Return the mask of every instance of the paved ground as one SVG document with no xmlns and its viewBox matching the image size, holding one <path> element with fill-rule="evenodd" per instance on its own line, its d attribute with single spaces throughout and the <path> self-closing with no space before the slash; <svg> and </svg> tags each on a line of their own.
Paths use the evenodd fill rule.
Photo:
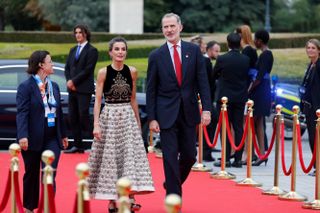
<svg viewBox="0 0 320 213">
<path fill-rule="evenodd" d="M 258 167 L 252 167 L 252 177 L 255 181 L 263 184 L 262 189 L 269 189 L 273 187 L 274 159 L 274 151 L 272 151 L 269 157 L 267 165 L 262 164 Z M 307 197 L 309 201 L 313 201 L 315 197 L 315 177 L 312 177 L 304 173 L 303 172 L 300 166 L 299 160 L 297 155 L 296 190 L 296 192 Z M 290 191 L 291 187 L 291 176 L 285 176 L 282 170 L 281 163 L 279 166 L 279 187 L 286 191 Z M 305 165 L 309 165 L 312 155 L 309 147 L 308 140 L 307 131 L 302 138 L 302 142 L 305 164 Z M 235 181 L 243 180 L 246 176 L 246 165 L 241 168 L 226 168 L 226 171 L 230 172 L 236 175 Z M 289 164 L 290 166 L 292 153 L 291 154 L 292 146 L 292 141 L 285 140 L 285 155 L 287 168 Z M 213 167 L 213 162 L 203 162 L 207 167 L 212 168 L 214 172 L 220 171 L 220 167 Z M 268 140 L 270 140 L 272 133 L 272 127 L 270 121 L 267 124 L 267 130 Z M 220 153 L 214 152 L 213 155 L 216 158 L 220 157 Z"/>
</svg>

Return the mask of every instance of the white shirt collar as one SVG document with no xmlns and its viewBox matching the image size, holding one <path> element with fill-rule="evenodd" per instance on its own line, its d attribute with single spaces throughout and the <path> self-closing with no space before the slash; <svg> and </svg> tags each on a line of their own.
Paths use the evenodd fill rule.
<svg viewBox="0 0 320 213">
<path fill-rule="evenodd" d="M 173 44 L 168 41 L 167 40 L 167 44 L 169 49 L 173 48 L 174 44 Z M 181 38 L 176 44 L 177 46 L 181 48 Z"/>
<path fill-rule="evenodd" d="M 78 47 L 80 45 L 82 49 L 88 42 L 89 41 L 84 41 L 86 42 L 80 43 L 82 44 L 78 43 Z"/>
</svg>

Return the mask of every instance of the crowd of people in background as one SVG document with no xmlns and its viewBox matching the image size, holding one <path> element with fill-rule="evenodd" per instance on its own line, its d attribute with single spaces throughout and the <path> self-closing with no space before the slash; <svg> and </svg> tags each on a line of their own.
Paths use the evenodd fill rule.
<svg viewBox="0 0 320 213">
<path fill-rule="evenodd" d="M 222 55 L 220 44 L 215 41 L 210 41 L 206 44 L 201 36 L 192 37 L 190 43 L 181 39 L 180 34 L 183 28 L 180 17 L 172 12 L 162 17 L 162 31 L 166 41 L 162 46 L 150 53 L 148 62 L 146 99 L 149 125 L 150 130 L 160 133 L 165 179 L 163 183 L 166 193 L 182 195 L 182 184 L 186 181 L 192 166 L 196 161 L 196 127 L 200 122 L 204 125 L 208 125 L 209 139 L 213 139 L 223 96 L 228 97 L 228 115 L 234 134 L 235 145 L 239 145 L 243 134 L 245 110 L 245 104 L 248 98 L 254 100 L 254 109 L 253 114 L 260 153 L 264 154 L 267 142 L 265 117 L 270 115 L 271 105 L 270 75 L 274 61 L 272 52 L 268 47 L 270 36 L 266 30 L 257 30 L 253 37 L 249 25 L 240 26 L 226 36 L 228 51 Z M 112 63 L 99 70 L 95 88 L 94 81 L 94 71 L 98 58 L 98 50 L 90 44 L 90 31 L 86 25 L 76 25 L 73 30 L 77 45 L 70 50 L 65 67 L 66 84 L 69 92 L 69 115 L 72 125 L 74 144 L 66 153 L 85 153 L 82 141 L 84 131 L 90 129 L 89 106 L 92 94 L 95 94 L 92 149 L 88 161 L 90 166 L 89 187 L 91 196 L 96 199 L 109 200 L 108 212 L 117 212 L 116 199 L 116 181 L 123 176 L 129 177 L 132 182 L 131 211 L 139 210 L 141 206 L 134 201 L 134 193 L 150 193 L 154 191 L 153 181 L 141 134 L 141 127 L 136 97 L 136 83 L 138 72 L 135 67 L 124 64 L 128 49 L 126 40 L 121 37 L 113 38 L 109 43 L 108 53 Z M 26 212 L 31 212 L 38 207 L 40 162 L 41 152 L 46 149 L 52 150 L 56 157 L 52 167 L 57 168 L 61 149 L 66 149 L 68 145 L 61 107 L 59 87 L 49 77 L 53 72 L 50 54 L 46 51 L 36 51 L 30 56 L 27 71 L 31 77 L 19 86 L 17 94 L 17 139 L 22 148 L 22 154 L 25 165 L 23 200 Z M 306 43 L 306 54 L 311 59 L 300 89 L 302 111 L 306 115 L 310 146 L 313 150 L 315 131 L 316 110 L 320 108 L 320 85 L 317 80 L 320 80 L 320 44 L 318 40 L 312 39 Z M 241 168 L 246 162 L 246 155 L 242 149 L 234 152 L 227 142 L 226 167 Z M 213 150 L 204 143 L 204 161 L 215 161 L 211 152 L 220 150 Z M 263 163 L 267 164 L 268 159 L 261 160 L 254 156 L 252 166 L 258 166 Z M 202 103 L 202 115 L 198 111 L 198 95 Z M 221 161 L 216 161 L 213 166 L 221 166 Z M 103 96 L 105 101 L 103 109 L 101 107 Z"/>
</svg>

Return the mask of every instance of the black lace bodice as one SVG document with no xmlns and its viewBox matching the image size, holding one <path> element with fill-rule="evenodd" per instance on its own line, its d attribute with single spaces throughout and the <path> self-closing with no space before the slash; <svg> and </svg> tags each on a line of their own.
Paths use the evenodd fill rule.
<svg viewBox="0 0 320 213">
<path fill-rule="evenodd" d="M 131 101 L 132 89 L 132 79 L 129 67 L 126 65 L 124 65 L 123 69 L 119 71 L 113 69 L 111 65 L 107 66 L 106 80 L 105 80 L 103 92 L 106 103 L 127 103 Z"/>
</svg>

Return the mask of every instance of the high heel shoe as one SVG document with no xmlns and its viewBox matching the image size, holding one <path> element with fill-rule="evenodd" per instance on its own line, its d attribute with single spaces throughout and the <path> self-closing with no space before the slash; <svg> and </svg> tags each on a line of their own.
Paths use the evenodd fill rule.
<svg viewBox="0 0 320 213">
<path fill-rule="evenodd" d="M 110 201 L 108 207 L 108 212 L 111 213 L 117 213 L 118 211 L 117 207 L 116 206 L 116 202 L 114 201 Z"/>
<path fill-rule="evenodd" d="M 131 210 L 130 208 L 131 213 L 135 213 L 133 212 L 138 211 L 141 209 L 141 205 L 136 203 L 135 204 L 135 199 L 134 198 L 130 198 L 131 206 Z"/>
<path fill-rule="evenodd" d="M 252 162 L 252 166 L 259 166 L 264 162 L 266 167 L 268 160 L 268 158 L 267 158 L 263 160 L 259 159 L 253 163 Z"/>
</svg>

